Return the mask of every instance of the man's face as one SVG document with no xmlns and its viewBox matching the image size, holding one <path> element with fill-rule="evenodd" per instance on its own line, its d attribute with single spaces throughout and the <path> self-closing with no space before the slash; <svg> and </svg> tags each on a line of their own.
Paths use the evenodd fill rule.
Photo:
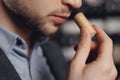
<svg viewBox="0 0 120 80">
<path fill-rule="evenodd" d="M 16 14 L 24 16 L 26 18 L 28 18 L 28 23 L 30 22 L 36 25 L 37 29 L 40 29 L 38 30 L 48 36 L 49 35 L 53 34 L 54 33 L 58 30 L 58 25 L 59 25 L 65 21 L 70 15 L 73 8 L 78 8 L 80 7 L 82 2 L 80 1 L 82 0 L 3 0 L 3 1 L 8 8 L 13 12 Z"/>
</svg>

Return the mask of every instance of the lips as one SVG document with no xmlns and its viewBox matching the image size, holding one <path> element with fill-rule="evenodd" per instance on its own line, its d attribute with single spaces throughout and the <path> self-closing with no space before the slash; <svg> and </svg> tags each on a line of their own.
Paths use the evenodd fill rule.
<svg viewBox="0 0 120 80">
<path fill-rule="evenodd" d="M 64 23 L 67 19 L 69 16 L 70 15 L 62 15 L 58 14 L 60 15 L 56 14 L 51 16 L 53 20 L 55 23 L 55 24 L 59 24 L 57 25 Z"/>
<path fill-rule="evenodd" d="M 55 20 L 56 23 L 60 24 L 65 22 L 67 18 L 62 16 L 54 16 Z"/>
</svg>

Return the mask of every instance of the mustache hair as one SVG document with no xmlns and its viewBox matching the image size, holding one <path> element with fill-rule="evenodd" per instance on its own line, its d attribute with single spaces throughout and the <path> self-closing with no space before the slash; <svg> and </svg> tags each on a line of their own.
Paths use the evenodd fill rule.
<svg viewBox="0 0 120 80">
<path fill-rule="evenodd" d="M 47 15 L 50 16 L 56 14 L 65 14 L 71 12 L 72 12 L 72 8 L 66 7 L 62 8 L 60 8 L 52 11 Z"/>
</svg>

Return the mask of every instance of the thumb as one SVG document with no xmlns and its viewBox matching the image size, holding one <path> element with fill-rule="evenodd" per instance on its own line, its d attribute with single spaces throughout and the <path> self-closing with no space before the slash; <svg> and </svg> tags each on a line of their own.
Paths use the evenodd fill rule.
<svg viewBox="0 0 120 80">
<path fill-rule="evenodd" d="M 81 67 L 83 65 L 84 67 L 85 64 L 90 51 L 91 43 L 91 36 L 88 30 L 87 30 L 83 28 L 82 30 L 81 28 L 80 37 L 80 42 L 78 44 L 77 50 L 75 55 L 73 59 L 73 62 L 77 63 L 76 62 L 78 63 L 75 65 Z"/>
</svg>

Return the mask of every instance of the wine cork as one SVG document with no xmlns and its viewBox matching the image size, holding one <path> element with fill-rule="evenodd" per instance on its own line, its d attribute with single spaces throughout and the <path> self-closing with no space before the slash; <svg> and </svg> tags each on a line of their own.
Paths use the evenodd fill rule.
<svg viewBox="0 0 120 80">
<path fill-rule="evenodd" d="M 77 13 L 74 17 L 75 22 L 76 22 L 80 29 L 84 27 L 85 28 L 89 30 L 91 35 L 91 37 L 95 36 L 96 32 L 90 23 L 87 19 L 82 12 Z"/>
</svg>

